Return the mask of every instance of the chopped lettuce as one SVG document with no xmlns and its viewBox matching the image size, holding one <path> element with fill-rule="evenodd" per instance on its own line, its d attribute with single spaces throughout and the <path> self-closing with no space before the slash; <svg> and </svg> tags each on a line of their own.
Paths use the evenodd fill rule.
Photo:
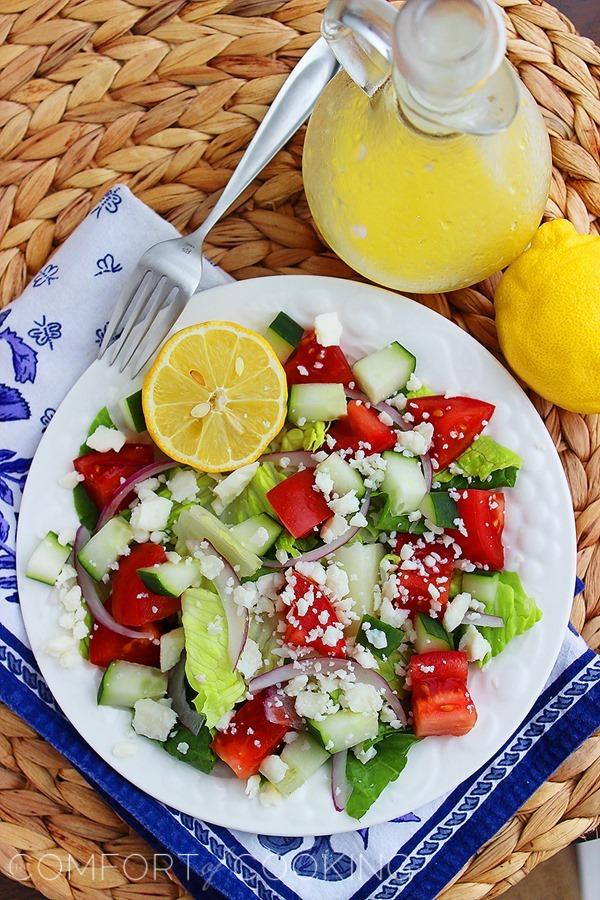
<svg viewBox="0 0 600 900">
<path fill-rule="evenodd" d="M 411 399 L 424 396 L 434 396 L 435 392 L 426 385 L 422 385 L 421 387 L 415 390 L 410 391 L 406 392 L 407 399 Z"/>
<path fill-rule="evenodd" d="M 186 676 L 193 690 L 198 692 L 193 702 L 198 712 L 206 717 L 207 728 L 212 728 L 245 694 L 245 684 L 240 674 L 233 670 L 228 653 L 228 635 L 227 622 L 221 601 L 217 593 L 202 588 L 188 589 L 182 596 L 182 624 L 184 629 L 186 657 Z"/>
<path fill-rule="evenodd" d="M 500 628 L 478 627 L 480 632 L 490 644 L 491 652 L 481 661 L 480 665 L 484 665 L 492 657 L 497 656 L 514 637 L 523 634 L 542 618 L 542 613 L 534 599 L 527 594 L 518 574 L 513 572 L 501 572 L 495 598 L 492 602 L 485 602 L 485 613 L 490 615 L 499 616 L 504 620 L 504 626 Z"/>
<path fill-rule="evenodd" d="M 207 774 L 210 773 L 216 761 L 216 757 L 211 748 L 212 736 L 208 728 L 204 724 L 196 736 L 184 726 L 178 726 L 161 746 L 172 756 Z"/>
<path fill-rule="evenodd" d="M 301 427 L 295 426 L 283 431 L 279 437 L 277 443 L 277 449 L 282 452 L 289 452 L 299 450 L 303 450 L 314 452 L 318 450 L 324 443 L 329 424 L 323 421 L 310 422 Z"/>
<path fill-rule="evenodd" d="M 364 750 L 374 745 L 377 751 L 375 756 L 364 764 L 350 750 L 347 757 L 346 774 L 352 790 L 346 806 L 346 813 L 357 819 L 362 818 L 388 785 L 399 777 L 406 764 L 409 750 L 418 739 L 411 733 L 382 727 L 377 739 L 363 743 Z"/>
<path fill-rule="evenodd" d="M 406 657 L 398 650 L 394 650 L 386 659 L 377 659 L 377 669 L 379 673 L 388 683 L 394 692 L 402 696 L 405 692 L 404 688 L 405 682 L 405 678 L 397 674 L 395 666 L 399 663 L 406 664 Z"/>
<path fill-rule="evenodd" d="M 294 538 L 289 532 L 284 530 L 277 539 L 275 545 L 275 550 L 278 551 L 282 550 L 286 552 L 288 556 L 295 558 L 316 547 L 319 542 L 316 537 L 309 536 L 304 538 Z"/>
<path fill-rule="evenodd" d="M 487 488 L 505 486 L 514 486 L 518 472 L 524 461 L 518 454 L 496 442 L 493 438 L 483 435 L 476 439 L 470 447 L 460 455 L 450 468 L 439 473 L 435 477 L 438 482 L 457 488 L 470 487 Z"/>
<path fill-rule="evenodd" d="M 96 526 L 100 512 L 84 486 L 83 482 L 79 482 L 73 490 L 73 499 L 75 510 L 80 522 L 88 531 L 93 532 Z"/>
<path fill-rule="evenodd" d="M 241 494 L 226 507 L 222 515 L 222 520 L 229 525 L 237 524 L 261 513 L 268 513 L 271 517 L 276 518 L 274 511 L 266 496 L 267 493 L 285 478 L 271 463 L 261 463 L 257 469 L 253 477 Z"/>
</svg>

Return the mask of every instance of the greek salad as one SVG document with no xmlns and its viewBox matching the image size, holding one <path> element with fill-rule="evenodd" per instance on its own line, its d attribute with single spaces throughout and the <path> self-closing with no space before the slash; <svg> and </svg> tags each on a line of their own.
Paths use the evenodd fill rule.
<svg viewBox="0 0 600 900">
<path fill-rule="evenodd" d="M 506 499 L 517 480 L 523 459 L 485 433 L 495 406 L 475 397 L 451 396 L 422 382 L 415 357 L 398 339 L 351 364 L 343 351 L 341 323 L 335 313 L 321 314 L 308 330 L 280 312 L 264 332 L 284 369 L 287 383 L 287 420 L 275 439 L 256 461 L 230 472 L 208 474 L 165 457 L 148 437 L 142 390 L 123 399 L 116 410 L 100 409 L 61 484 L 71 492 L 81 524 L 74 535 L 60 529 L 47 534 L 28 561 L 27 576 L 53 586 L 60 608 L 61 633 L 46 648 L 66 667 L 86 662 L 103 670 L 96 702 L 130 710 L 134 732 L 158 743 L 170 756 L 207 774 L 225 766 L 246 783 L 246 793 L 270 806 L 300 787 L 322 766 L 330 766 L 332 803 L 359 820 L 404 768 L 414 742 L 439 736 L 464 736 L 476 725 L 477 711 L 469 690 L 469 669 L 483 666 L 542 617 L 516 572 L 504 571 L 503 531 Z"/>
</svg>

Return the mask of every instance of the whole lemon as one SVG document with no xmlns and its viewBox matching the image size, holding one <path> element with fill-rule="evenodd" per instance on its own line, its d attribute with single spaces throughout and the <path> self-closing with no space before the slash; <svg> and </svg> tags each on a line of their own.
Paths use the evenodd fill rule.
<svg viewBox="0 0 600 900">
<path fill-rule="evenodd" d="M 555 404 L 578 413 L 600 413 L 600 236 L 580 235 L 569 221 L 561 219 L 545 223 L 538 230 L 529 248 L 508 267 L 500 282 L 495 296 L 496 322 L 501 348 L 509 364 L 518 375 L 540 395 Z"/>
</svg>

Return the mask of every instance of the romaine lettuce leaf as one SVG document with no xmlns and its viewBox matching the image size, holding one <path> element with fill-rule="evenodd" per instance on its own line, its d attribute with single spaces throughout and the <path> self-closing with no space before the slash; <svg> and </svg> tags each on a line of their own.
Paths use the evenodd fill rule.
<svg viewBox="0 0 600 900">
<path fill-rule="evenodd" d="M 434 396 L 435 392 L 426 385 L 422 385 L 421 387 L 415 390 L 410 391 L 406 392 L 407 399 L 411 399 L 424 396 Z"/>
<path fill-rule="evenodd" d="M 314 452 L 318 450 L 324 443 L 329 424 L 323 421 L 306 423 L 304 426 L 295 426 L 284 430 L 277 439 L 277 449 L 282 452 L 289 452 L 299 450 L 304 450 Z"/>
<path fill-rule="evenodd" d="M 245 694 L 245 684 L 240 674 L 233 670 L 229 657 L 227 622 L 221 600 L 216 592 L 202 588 L 186 590 L 182 597 L 182 624 L 184 629 L 186 658 L 186 677 L 193 690 L 199 692 L 193 701 L 198 712 L 205 716 L 207 727 L 212 728 Z M 209 628 L 212 623 L 220 624 L 220 630 Z"/>
<path fill-rule="evenodd" d="M 265 495 L 285 477 L 270 463 L 261 463 L 250 482 L 237 498 L 226 507 L 222 515 L 222 520 L 229 525 L 237 524 L 261 513 L 268 513 L 271 517 L 276 518 L 273 508 L 267 499 Z"/>
<path fill-rule="evenodd" d="M 216 761 L 216 757 L 211 748 L 212 736 L 208 728 L 204 725 L 196 736 L 184 726 L 178 726 L 161 746 L 170 754 L 177 759 L 205 773 L 210 773 Z"/>
<path fill-rule="evenodd" d="M 303 538 L 294 538 L 288 531 L 284 530 L 279 536 L 276 541 L 275 546 L 275 551 L 284 550 L 289 557 L 295 558 L 316 547 L 319 542 L 317 538 L 310 536 Z"/>
<path fill-rule="evenodd" d="M 500 572 L 498 587 L 493 603 L 485 603 L 485 614 L 503 617 L 505 627 L 499 628 L 481 627 L 477 628 L 490 644 L 491 652 L 479 664 L 484 665 L 492 656 L 497 656 L 514 637 L 524 633 L 542 618 L 542 613 L 533 598 L 528 596 L 517 573 L 511 572 Z"/>
<path fill-rule="evenodd" d="M 346 813 L 357 819 L 362 818 L 388 785 L 399 777 L 406 764 L 409 750 L 418 739 L 412 733 L 387 729 L 382 729 L 378 738 L 363 745 L 365 749 L 375 743 L 377 755 L 364 764 L 357 759 L 352 751 L 348 753 L 346 769 L 346 775 L 352 790 L 346 806 Z"/>
<path fill-rule="evenodd" d="M 467 487 L 476 487 L 489 488 L 503 486 L 514 486 L 518 472 L 524 461 L 518 454 L 496 442 L 493 438 L 482 434 L 468 449 L 462 453 L 451 467 L 452 471 L 448 469 L 436 474 L 435 479 L 441 483 L 458 488 Z"/>
</svg>

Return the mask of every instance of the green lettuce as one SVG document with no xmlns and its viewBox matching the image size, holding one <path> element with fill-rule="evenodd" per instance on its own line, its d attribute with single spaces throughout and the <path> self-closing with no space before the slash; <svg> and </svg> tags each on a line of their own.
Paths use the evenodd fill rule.
<svg viewBox="0 0 600 900">
<path fill-rule="evenodd" d="M 193 690 L 198 692 L 193 702 L 198 712 L 205 716 L 207 727 L 211 728 L 243 698 L 246 689 L 243 678 L 232 667 L 228 651 L 228 635 L 227 622 L 221 600 L 216 592 L 202 588 L 186 590 L 182 597 L 182 624 L 184 629 L 186 657 L 186 677 Z M 208 627 L 218 621 L 221 630 Z"/>
<path fill-rule="evenodd" d="M 274 511 L 266 496 L 267 493 L 285 478 L 271 463 L 261 463 L 250 482 L 237 498 L 225 508 L 221 519 L 228 525 L 237 524 L 262 513 L 268 513 L 271 517 L 276 518 Z"/>
<path fill-rule="evenodd" d="M 389 784 L 397 779 L 406 765 L 409 750 L 418 739 L 414 734 L 403 731 L 396 731 L 390 728 L 381 728 L 377 739 L 363 743 L 364 750 L 375 744 L 377 751 L 376 756 L 364 764 L 357 759 L 352 751 L 347 754 L 346 775 L 352 790 L 346 806 L 346 813 L 357 819 L 362 818 Z"/>
<path fill-rule="evenodd" d="M 416 521 L 410 521 L 407 515 L 397 516 L 391 513 L 391 500 L 387 495 L 384 504 L 380 509 L 375 511 L 372 517 L 373 524 L 377 533 L 394 531 L 403 533 L 422 534 L 427 530 L 422 517 Z"/>
<path fill-rule="evenodd" d="M 196 736 L 184 726 L 177 727 L 162 745 L 169 754 L 179 760 L 207 774 L 210 773 L 216 761 L 216 757 L 211 748 L 212 736 L 208 728 L 204 725 Z"/>
<path fill-rule="evenodd" d="M 498 576 L 498 584 L 494 600 L 488 603 L 483 597 L 481 602 L 485 603 L 485 613 L 490 615 L 499 616 L 504 620 L 504 626 L 500 628 L 478 627 L 480 632 L 490 644 L 491 650 L 479 665 L 485 665 L 491 657 L 497 656 L 513 638 L 524 633 L 542 618 L 542 613 L 534 599 L 527 594 L 518 574 L 513 572 L 501 572 Z"/>
<path fill-rule="evenodd" d="M 303 450 L 314 452 L 318 450 L 324 444 L 329 424 L 323 421 L 306 423 L 304 426 L 295 426 L 284 431 L 279 437 L 277 443 L 277 449 L 282 452 L 289 452 L 299 450 Z"/>
<path fill-rule="evenodd" d="M 276 540 L 275 547 L 276 552 L 282 550 L 286 552 L 288 556 L 295 558 L 316 547 L 319 542 L 316 537 L 310 536 L 303 538 L 295 538 L 287 531 L 283 531 Z"/>
<path fill-rule="evenodd" d="M 425 385 L 422 385 L 420 388 L 415 390 L 406 392 L 407 399 L 411 399 L 424 396 L 434 396 L 435 392 Z"/>
<path fill-rule="evenodd" d="M 486 435 L 482 435 L 474 441 L 472 445 L 460 455 L 452 467 L 452 471 L 445 470 L 435 475 L 436 480 L 450 487 L 462 488 L 467 487 L 480 487 L 486 489 L 503 486 L 514 486 L 518 471 L 523 464 L 523 459 L 518 454 L 496 442 L 493 438 Z"/>
<path fill-rule="evenodd" d="M 394 650 L 386 659 L 377 659 L 377 671 L 388 683 L 394 692 L 402 696 L 405 692 L 404 688 L 405 684 L 405 678 L 396 673 L 395 668 L 398 663 L 406 664 L 406 657 L 398 650 Z"/>
</svg>

